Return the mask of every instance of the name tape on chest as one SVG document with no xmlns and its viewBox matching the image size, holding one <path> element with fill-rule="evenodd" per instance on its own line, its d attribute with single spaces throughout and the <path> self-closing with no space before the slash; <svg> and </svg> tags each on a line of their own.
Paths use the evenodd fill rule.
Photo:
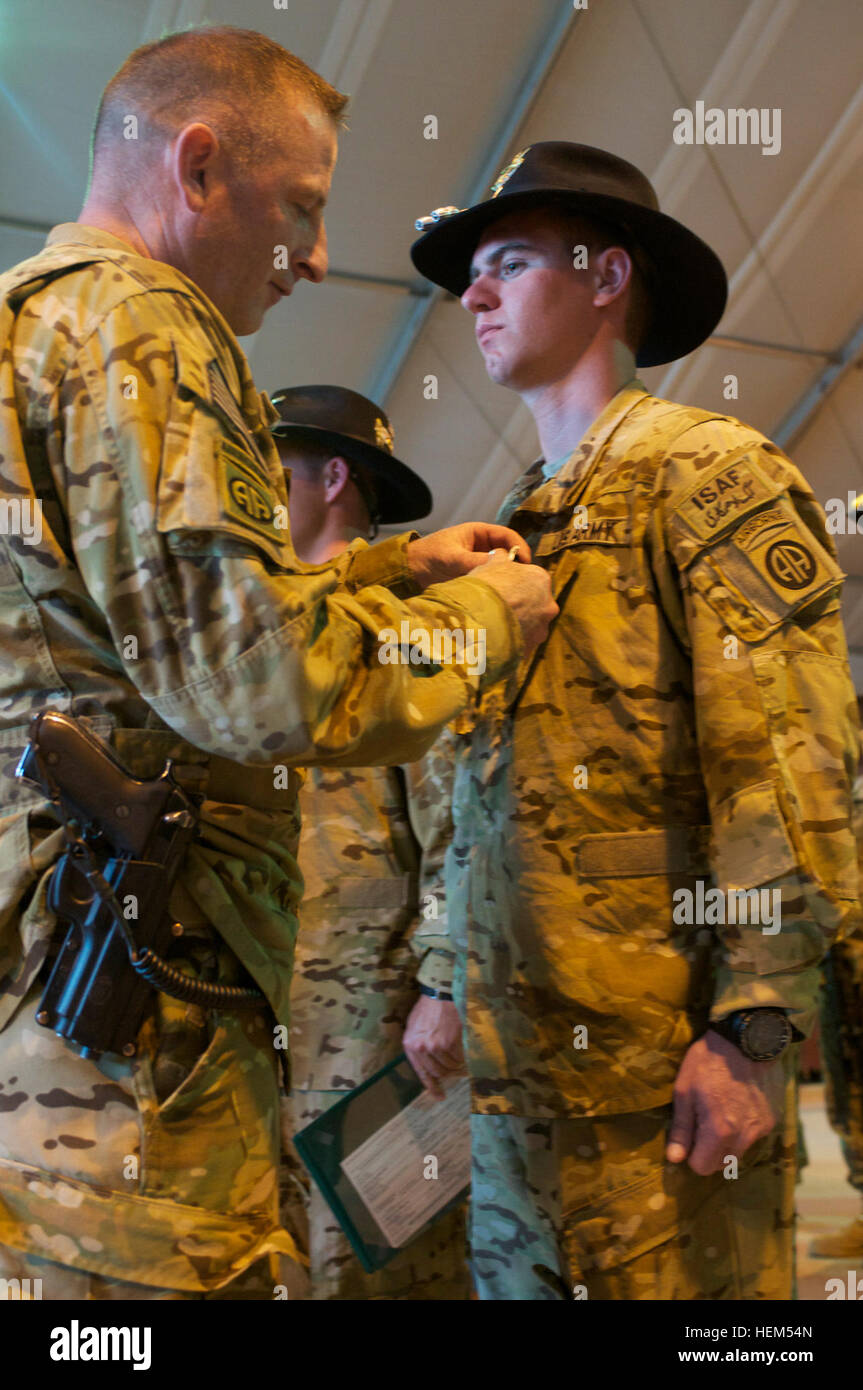
<svg viewBox="0 0 863 1390">
<path fill-rule="evenodd" d="M 629 516 L 592 516 L 589 504 L 577 510 L 565 526 L 555 531 L 544 534 L 533 547 L 534 556 L 546 555 L 578 544 L 591 543 L 623 545 L 628 543 L 630 535 Z"/>
</svg>

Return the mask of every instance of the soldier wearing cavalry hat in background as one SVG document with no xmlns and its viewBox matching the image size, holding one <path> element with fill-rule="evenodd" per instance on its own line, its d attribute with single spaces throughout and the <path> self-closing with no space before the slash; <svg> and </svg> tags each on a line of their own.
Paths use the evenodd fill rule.
<svg viewBox="0 0 863 1390">
<path fill-rule="evenodd" d="M 482 700 L 456 769 L 453 845 L 447 859 L 447 909 L 473 1097 L 472 1259 L 481 1298 L 789 1298 L 792 1292 L 795 1123 L 791 1055 L 814 1021 L 821 955 L 854 919 L 857 885 L 850 794 L 857 759 L 856 710 L 838 604 L 843 576 L 820 509 L 799 470 L 760 432 L 724 415 L 655 399 L 634 370 L 680 358 L 708 338 L 724 310 L 727 280 L 713 251 L 661 211 L 648 180 L 630 164 L 599 149 L 551 141 L 521 151 L 476 208 L 437 210 L 411 251 L 418 270 L 463 299 L 491 379 L 519 393 L 535 416 L 543 455 L 517 482 L 499 511 L 549 570 L 560 613 L 543 645 L 505 689 Z"/>
<path fill-rule="evenodd" d="M 418 996 L 451 998 L 451 957 L 437 948 L 447 945 L 442 861 L 451 836 L 453 737 L 446 730 L 420 762 L 354 770 L 310 768 L 300 795 L 302 827 L 298 860 L 304 881 L 292 986 L 290 1043 L 292 1091 L 284 1106 L 283 1127 L 288 1160 L 288 1193 L 308 1188 L 290 1142 L 292 1135 L 406 1049 L 420 1075 L 433 1085 L 439 1069 L 424 1057 L 430 1046 L 456 1062 L 461 1052 L 459 1023 L 454 1009 L 433 1021 L 431 1037 L 420 1027 L 405 1037 L 405 1025 Z M 424 481 L 393 455 L 393 432 L 383 411 L 356 392 L 332 386 L 307 386 L 277 392 L 272 399 L 281 419 L 271 427 L 284 466 L 290 470 L 289 503 L 292 542 L 300 560 L 323 565 L 340 555 L 356 536 L 368 537 L 379 525 L 403 524 L 428 515 L 433 499 Z M 452 1300 L 469 1297 L 464 1210 L 448 1212 L 382 1270 L 365 1274 L 327 1204 L 313 1184 L 303 1198 L 292 1195 L 288 1226 L 302 1231 L 307 1211 L 312 1299 Z"/>
</svg>

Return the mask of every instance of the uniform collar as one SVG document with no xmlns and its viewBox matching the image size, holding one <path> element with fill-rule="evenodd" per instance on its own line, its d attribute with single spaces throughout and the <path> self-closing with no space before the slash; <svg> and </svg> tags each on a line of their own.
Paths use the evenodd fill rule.
<svg viewBox="0 0 863 1390">
<path fill-rule="evenodd" d="M 615 394 L 592 423 L 566 462 L 547 482 L 558 483 L 562 490 L 567 489 L 583 472 L 623 419 L 648 394 L 646 386 L 635 376 Z"/>
<path fill-rule="evenodd" d="M 110 249 L 124 251 L 133 255 L 141 255 L 131 244 L 102 229 L 75 222 L 67 222 L 53 227 L 46 238 L 46 246 L 71 243 L 95 247 L 104 247 Z"/>
<path fill-rule="evenodd" d="M 281 417 L 265 393 L 259 393 L 254 386 L 244 354 L 234 334 L 217 308 L 197 285 L 174 267 L 169 267 L 205 304 L 213 321 L 217 324 L 224 338 L 226 347 L 236 364 L 240 398 L 243 414 L 254 430 L 262 424 L 268 427 Z M 102 229 L 75 222 L 68 222 L 54 226 L 46 237 L 46 247 L 71 244 L 123 252 L 133 256 L 142 256 L 131 244 Z M 218 357 L 214 356 L 214 362 L 218 362 Z"/>
<path fill-rule="evenodd" d="M 561 468 L 549 478 L 545 478 L 542 471 L 543 458 L 538 459 L 514 485 L 501 507 L 499 514 L 512 516 L 517 511 L 544 513 L 568 504 L 574 486 L 584 481 L 590 468 L 597 458 L 602 447 L 622 421 L 649 393 L 639 378 L 633 378 L 613 396 L 593 422 Z"/>
<path fill-rule="evenodd" d="M 217 308 L 198 285 L 175 267 L 169 266 L 169 270 L 202 301 L 208 310 L 211 322 L 209 328 L 211 335 L 214 322 L 225 340 L 225 347 L 236 363 L 241 405 L 246 419 L 256 429 L 261 423 L 261 415 L 267 427 L 280 417 L 264 393 L 259 393 L 254 386 L 243 351 L 231 329 Z M 144 256 L 127 242 L 102 229 L 75 222 L 67 222 L 53 227 L 46 238 L 46 247 L 70 244 L 121 252 L 165 267 L 166 263 Z M 214 353 L 214 362 L 220 361 Z M 226 383 L 229 394 L 232 387 Z"/>
</svg>

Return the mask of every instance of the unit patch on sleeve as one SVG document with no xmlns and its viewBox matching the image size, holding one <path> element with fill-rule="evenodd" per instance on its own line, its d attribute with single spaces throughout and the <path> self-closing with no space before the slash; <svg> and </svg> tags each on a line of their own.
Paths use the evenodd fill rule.
<svg viewBox="0 0 863 1390">
<path fill-rule="evenodd" d="M 688 571 L 690 584 L 713 606 L 730 629 L 747 640 L 759 640 L 786 620 L 789 614 L 839 589 L 845 574 L 786 498 L 746 519 L 736 530 L 724 533 L 699 555 Z"/>
<path fill-rule="evenodd" d="M 218 449 L 219 471 L 219 495 L 222 514 L 226 519 L 252 529 L 271 540 L 282 543 L 284 536 L 275 529 L 275 514 L 271 493 L 262 485 L 260 477 L 251 462 L 240 449 L 226 440 L 221 440 Z"/>
</svg>

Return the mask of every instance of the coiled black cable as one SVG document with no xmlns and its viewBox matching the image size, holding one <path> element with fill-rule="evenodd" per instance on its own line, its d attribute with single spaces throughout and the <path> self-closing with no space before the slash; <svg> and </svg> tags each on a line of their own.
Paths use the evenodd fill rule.
<svg viewBox="0 0 863 1390">
<path fill-rule="evenodd" d="M 148 947 L 141 947 L 131 958 L 131 964 L 139 975 L 164 993 L 181 1000 L 212 1008 L 220 1006 L 236 1007 L 259 1006 L 266 996 L 256 987 L 241 987 L 200 981 L 173 967 Z"/>
</svg>

